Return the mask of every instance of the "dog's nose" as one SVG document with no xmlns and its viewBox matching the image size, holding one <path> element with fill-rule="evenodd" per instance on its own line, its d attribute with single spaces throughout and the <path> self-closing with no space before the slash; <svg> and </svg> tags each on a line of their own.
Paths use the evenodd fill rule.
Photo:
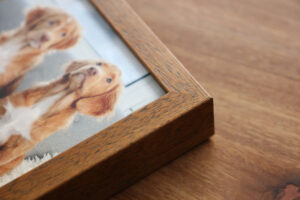
<svg viewBox="0 0 300 200">
<path fill-rule="evenodd" d="M 70 77 L 70 73 L 68 73 L 63 76 L 63 81 L 65 82 L 69 81 Z"/>
<path fill-rule="evenodd" d="M 50 40 L 48 36 L 45 34 L 43 34 L 40 38 L 41 43 L 42 42 L 46 42 Z"/>
<path fill-rule="evenodd" d="M 87 71 L 89 75 L 96 75 L 97 73 L 97 69 L 94 67 L 90 67 Z"/>
</svg>

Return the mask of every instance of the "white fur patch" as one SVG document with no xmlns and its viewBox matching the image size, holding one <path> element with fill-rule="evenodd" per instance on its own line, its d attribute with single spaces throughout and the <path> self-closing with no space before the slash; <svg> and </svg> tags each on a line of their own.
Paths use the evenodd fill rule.
<svg viewBox="0 0 300 200">
<path fill-rule="evenodd" d="M 10 40 L 6 42 L 1 45 L 0 46 L 0 74 L 3 73 L 5 73 L 6 69 L 6 67 L 10 62 L 15 55 L 16 57 L 17 52 L 18 52 L 22 45 L 20 39 L 16 38 L 18 39 Z"/>
<path fill-rule="evenodd" d="M 38 103 L 37 103 L 30 107 L 17 107 L 13 106 L 9 101 L 5 106 L 6 112 L 0 119 L 0 144 L 4 143 L 9 139 L 11 135 L 17 134 L 29 140 L 30 140 L 31 129 L 34 122 L 46 112 L 62 95 L 61 93 L 56 95 L 49 97 Z"/>
<path fill-rule="evenodd" d="M 49 153 L 45 154 L 40 158 L 36 156 L 31 158 L 24 159 L 24 161 L 18 166 L 11 171 L 7 173 L 0 177 L 0 187 L 1 187 L 29 171 L 37 167 L 42 164 L 51 159 L 58 154 L 56 153 L 53 154 L 53 155 Z"/>
</svg>

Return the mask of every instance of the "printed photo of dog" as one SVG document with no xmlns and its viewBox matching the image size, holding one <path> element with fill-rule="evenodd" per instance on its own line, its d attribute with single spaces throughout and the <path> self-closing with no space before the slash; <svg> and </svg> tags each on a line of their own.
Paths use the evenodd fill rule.
<svg viewBox="0 0 300 200">
<path fill-rule="evenodd" d="M 80 0 L 0 0 L 0 187 L 54 157 L 83 142 L 96 135 L 106 141 L 105 129 L 165 95 L 165 91 L 151 74 L 126 43 L 90 1 Z"/>
<path fill-rule="evenodd" d="M 54 50 L 65 50 L 74 46 L 82 35 L 80 33 L 81 29 L 78 23 L 72 16 L 60 9 L 53 7 L 37 7 L 28 11 L 26 15 L 25 22 L 20 27 L 10 31 L 5 31 L 0 34 L 0 99 L 12 93 L 18 86 L 23 79 L 24 75 L 30 70 L 34 68 L 41 62 L 44 55 Z"/>
<path fill-rule="evenodd" d="M 121 79 L 121 71 L 113 65 L 103 61 L 74 61 L 68 66 L 64 75 L 60 78 L 56 80 L 9 96 L 0 100 L 0 176 L 19 165 L 25 157 L 26 153 L 39 143 L 58 130 L 68 127 L 72 122 L 74 115 L 78 112 L 87 115 L 97 117 L 103 116 L 113 112 L 114 108 L 122 90 L 123 86 Z"/>
<path fill-rule="evenodd" d="M 56 7 L 42 7 L 38 6 L 29 10 L 26 14 L 24 23 L 20 27 L 10 31 L 5 31 L 0 34 L 0 177 L 13 169 L 23 161 L 27 153 L 42 141 L 59 130 L 68 128 L 72 123 L 74 117 L 77 112 L 87 116 L 98 117 L 105 116 L 113 112 L 123 87 L 120 70 L 110 63 L 100 60 L 94 61 L 90 59 L 86 60 L 72 61 L 66 68 L 65 74 L 59 78 L 53 81 L 39 83 L 35 86 L 16 93 L 14 92 L 22 82 L 26 74 L 38 66 L 42 61 L 45 54 L 55 50 L 66 50 L 71 48 L 76 45 L 81 37 L 81 28 L 76 19 L 66 12 Z M 50 67 L 48 72 L 51 73 Z"/>
</svg>

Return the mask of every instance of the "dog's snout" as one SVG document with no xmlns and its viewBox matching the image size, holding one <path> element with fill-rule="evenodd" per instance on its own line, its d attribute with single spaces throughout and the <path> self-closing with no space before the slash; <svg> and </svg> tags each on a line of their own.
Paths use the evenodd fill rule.
<svg viewBox="0 0 300 200">
<path fill-rule="evenodd" d="M 96 75 L 97 73 L 97 69 L 94 67 L 90 67 L 87 71 L 89 75 Z"/>
<path fill-rule="evenodd" d="M 40 38 L 41 43 L 42 42 L 46 42 L 50 40 L 50 38 L 45 34 L 43 34 Z"/>
</svg>

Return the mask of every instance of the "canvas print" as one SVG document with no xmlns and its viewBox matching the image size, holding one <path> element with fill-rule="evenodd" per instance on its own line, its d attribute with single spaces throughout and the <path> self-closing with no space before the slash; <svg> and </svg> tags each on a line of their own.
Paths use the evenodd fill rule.
<svg viewBox="0 0 300 200">
<path fill-rule="evenodd" d="M 0 4 L 0 186 L 10 181 L 36 166 L 38 162 L 44 161 L 68 149 L 155 100 L 164 94 L 163 90 L 89 1 L 81 0 L 1 0 Z"/>
</svg>

